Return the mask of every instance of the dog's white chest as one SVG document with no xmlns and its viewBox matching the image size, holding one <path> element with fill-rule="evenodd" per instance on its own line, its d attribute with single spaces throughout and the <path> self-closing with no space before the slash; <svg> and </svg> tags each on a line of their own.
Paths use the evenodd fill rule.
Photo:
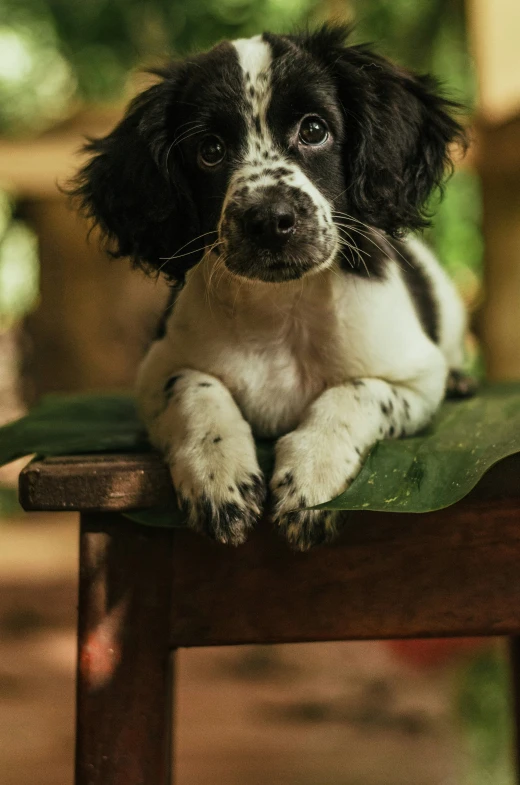
<svg viewBox="0 0 520 785">
<path fill-rule="evenodd" d="M 338 315 L 331 303 L 329 288 L 319 285 L 303 290 L 297 285 L 292 303 L 284 289 L 284 299 L 277 300 L 272 285 L 266 285 L 264 297 L 254 289 L 247 300 L 248 290 L 240 289 L 236 301 L 231 298 L 231 305 L 221 309 L 217 303 L 209 304 L 195 286 L 196 282 L 193 277 L 179 299 L 169 327 L 169 334 L 177 354 L 187 355 L 178 362 L 217 376 L 229 390 L 258 437 L 275 437 L 296 427 L 309 403 L 344 374 L 343 357 L 340 347 Z"/>
<path fill-rule="evenodd" d="M 231 391 L 245 417 L 259 436 L 274 437 L 293 429 L 300 420 L 306 407 L 332 382 L 335 370 L 331 365 L 328 349 L 335 342 L 326 328 L 312 332 L 296 325 L 286 331 L 283 338 L 268 340 L 262 344 L 250 341 L 235 345 L 228 357 L 215 372 Z"/>
</svg>

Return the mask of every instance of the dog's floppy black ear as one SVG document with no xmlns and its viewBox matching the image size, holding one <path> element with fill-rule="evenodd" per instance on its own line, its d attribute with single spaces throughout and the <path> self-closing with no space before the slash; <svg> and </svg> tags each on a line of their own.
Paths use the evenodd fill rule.
<svg viewBox="0 0 520 785">
<path fill-rule="evenodd" d="M 421 228 L 429 224 L 426 203 L 433 189 L 441 185 L 447 171 L 451 170 L 450 147 L 454 141 L 466 147 L 465 131 L 453 116 L 462 109 L 460 105 L 443 96 L 438 83 L 433 77 L 415 75 L 374 54 L 368 46 L 345 46 L 343 42 L 350 29 L 326 27 L 312 36 L 308 46 L 313 55 L 319 57 L 333 74 L 345 120 L 344 165 L 347 190 L 345 194 L 347 209 L 365 222 L 394 234 L 404 230 Z"/>
<path fill-rule="evenodd" d="M 69 192 L 84 214 L 98 224 L 106 239 L 109 252 L 114 256 L 130 258 L 134 264 L 150 271 L 161 269 L 172 280 L 182 280 L 186 267 L 178 269 L 167 259 L 190 238 L 198 234 L 196 214 L 189 188 L 179 163 L 174 155 L 169 155 L 171 144 L 168 135 L 175 109 L 175 98 L 179 79 L 178 68 L 162 73 L 162 81 L 152 86 L 134 99 L 121 122 L 104 138 L 89 141 L 84 149 L 91 157 L 72 183 Z"/>
</svg>

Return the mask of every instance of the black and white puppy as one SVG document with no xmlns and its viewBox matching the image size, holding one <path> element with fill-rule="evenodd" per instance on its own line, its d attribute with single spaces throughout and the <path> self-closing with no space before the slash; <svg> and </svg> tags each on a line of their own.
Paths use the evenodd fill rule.
<svg viewBox="0 0 520 785">
<path fill-rule="evenodd" d="M 153 344 L 139 372 L 137 397 L 152 441 L 165 455 L 179 500 L 193 527 L 225 543 L 241 544 L 261 515 L 267 488 L 255 452 L 254 436 L 277 439 L 275 468 L 271 483 L 274 523 L 294 547 L 305 549 L 335 535 L 337 514 L 307 508 L 332 499 L 350 486 L 370 448 L 380 439 L 408 436 L 427 426 L 445 394 L 450 372 L 461 368 L 465 313 L 454 288 L 428 249 L 416 237 L 405 235 L 426 225 L 425 202 L 444 176 L 451 142 L 463 140 L 463 131 L 451 114 L 458 106 L 441 96 L 433 78 L 412 75 L 362 46 L 345 46 L 346 29 L 328 26 L 304 36 L 263 35 L 219 44 L 212 51 L 175 63 L 160 72 L 161 80 L 138 97 L 110 136 L 90 143 L 91 158 L 80 174 L 74 191 L 109 239 L 113 252 L 149 269 L 162 271 L 177 287 L 174 306 L 167 311 L 163 333 Z"/>
</svg>

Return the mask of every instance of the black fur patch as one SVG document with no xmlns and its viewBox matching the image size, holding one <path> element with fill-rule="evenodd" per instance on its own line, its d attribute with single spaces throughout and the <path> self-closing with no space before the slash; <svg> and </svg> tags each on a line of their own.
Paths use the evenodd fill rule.
<svg viewBox="0 0 520 785">
<path fill-rule="evenodd" d="M 405 244 L 394 241 L 399 254 L 397 258 L 403 278 L 410 293 L 424 331 L 433 342 L 438 343 L 440 339 L 439 330 L 439 317 L 437 304 L 435 299 L 431 282 L 423 269 Z"/>
<path fill-rule="evenodd" d="M 170 280 L 183 282 L 186 271 L 200 260 L 204 246 L 217 238 L 206 235 L 203 241 L 194 239 L 205 233 L 215 231 L 230 175 L 229 167 L 218 167 L 216 172 L 202 171 L 197 164 L 197 149 L 202 136 L 209 131 L 225 138 L 230 155 L 241 150 L 246 131 L 243 108 L 243 81 L 236 51 L 229 43 L 222 43 L 206 54 L 198 55 L 183 63 L 176 63 L 156 72 L 161 81 L 137 97 L 130 105 L 125 117 L 108 136 L 90 142 L 85 149 L 91 156 L 68 191 L 79 203 L 84 214 L 98 223 L 107 240 L 110 252 L 115 256 L 129 256 L 135 264 L 148 269 L 161 270 Z"/>
</svg>

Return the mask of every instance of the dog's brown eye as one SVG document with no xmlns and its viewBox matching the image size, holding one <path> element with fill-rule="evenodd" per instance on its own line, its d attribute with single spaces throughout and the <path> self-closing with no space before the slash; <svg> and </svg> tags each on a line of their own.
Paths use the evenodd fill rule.
<svg viewBox="0 0 520 785">
<path fill-rule="evenodd" d="M 329 134 L 327 126 L 323 120 L 317 116 L 308 116 L 303 119 L 300 125 L 299 134 L 299 140 L 306 145 L 320 145 L 327 141 Z"/>
<path fill-rule="evenodd" d="M 217 136 L 212 135 L 210 136 L 206 136 L 201 142 L 198 153 L 199 162 L 208 167 L 216 166 L 222 162 L 226 154 L 226 148 L 224 142 Z"/>
</svg>

